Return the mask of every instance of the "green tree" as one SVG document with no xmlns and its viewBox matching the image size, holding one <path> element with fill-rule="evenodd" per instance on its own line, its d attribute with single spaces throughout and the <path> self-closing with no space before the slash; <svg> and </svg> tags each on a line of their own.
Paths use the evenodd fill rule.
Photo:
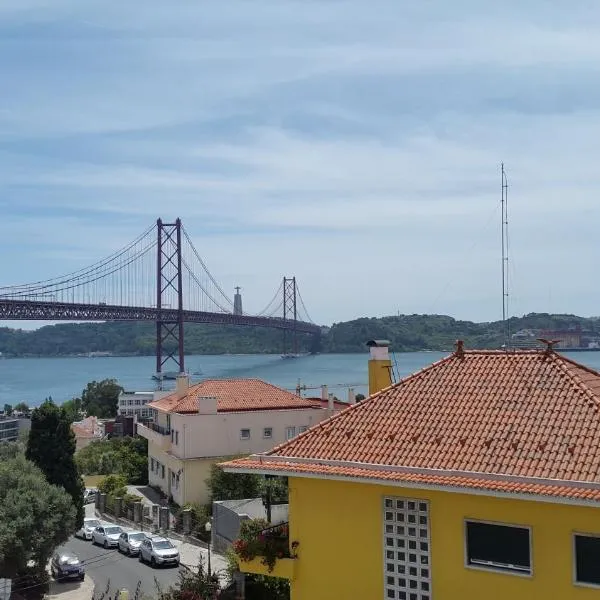
<svg viewBox="0 0 600 600">
<path fill-rule="evenodd" d="M 114 495 L 117 493 L 125 493 L 122 491 L 126 489 L 127 482 L 125 478 L 121 475 L 109 475 L 101 480 L 98 485 L 98 490 L 102 493 L 109 495 Z"/>
<path fill-rule="evenodd" d="M 50 401 L 46 401 L 32 412 L 31 427 L 27 444 L 26 457 L 37 465 L 42 471 L 50 483 L 63 487 L 72 498 L 76 513 L 76 529 L 82 526 L 84 514 L 83 499 L 83 483 L 74 460 L 75 444 L 75 438 L 70 426 L 70 422 L 64 410 Z"/>
<path fill-rule="evenodd" d="M 34 561 L 36 571 L 43 572 L 52 553 L 58 545 L 64 543 L 75 528 L 75 510 L 70 496 L 60 487 L 48 483 L 43 472 L 17 450 L 2 449 L 0 452 L 5 455 L 0 462 L 0 577 L 14 578 L 26 573 L 28 561 Z M 9 458 L 10 453 L 16 454 Z"/>
<path fill-rule="evenodd" d="M 119 474 L 124 476 L 128 484 L 137 485 L 145 485 L 148 481 L 148 468 L 147 439 L 139 437 L 126 437 L 124 438 L 115 438 L 95 441 L 78 451 L 75 458 L 81 473 L 85 475 L 100 475 Z"/>
<path fill-rule="evenodd" d="M 356 393 L 355 400 L 357 403 L 362 401 L 365 400 L 365 395 L 361 393 L 357 394 Z"/>
<path fill-rule="evenodd" d="M 63 402 L 62 407 L 65 411 L 68 418 L 71 423 L 82 419 L 83 415 L 81 407 L 82 402 L 80 398 L 75 398 Z"/>
<path fill-rule="evenodd" d="M 124 389 L 113 379 L 105 379 L 99 382 L 95 381 L 90 382 L 82 392 L 81 403 L 81 409 L 88 415 L 93 415 L 102 418 L 111 418 L 116 416 L 118 411 L 118 396 Z"/>
<path fill-rule="evenodd" d="M 26 413 L 30 411 L 28 404 L 24 402 L 19 402 L 14 406 L 14 410 L 17 411 L 21 412 Z"/>
<path fill-rule="evenodd" d="M 212 464 L 210 476 L 206 481 L 211 497 L 211 501 L 216 500 L 231 500 L 260 497 L 262 494 L 263 486 L 262 477 L 257 474 L 249 474 L 227 473 L 217 464 Z"/>
<path fill-rule="evenodd" d="M 8 404 L 4 404 L 4 413 L 9 416 L 12 415 L 13 411 L 13 409 L 12 405 Z"/>
<path fill-rule="evenodd" d="M 205 569 L 203 559 L 201 558 L 196 572 L 186 569 L 180 570 L 178 582 L 166 590 L 161 590 L 156 579 L 158 595 L 157 593 L 158 600 L 210 600 L 215 597 L 215 593 L 219 588 L 218 576 L 211 574 Z"/>
</svg>

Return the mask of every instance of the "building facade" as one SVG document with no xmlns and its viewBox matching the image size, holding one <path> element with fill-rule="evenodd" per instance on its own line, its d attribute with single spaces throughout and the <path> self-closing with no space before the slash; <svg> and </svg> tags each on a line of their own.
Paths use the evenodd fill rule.
<svg viewBox="0 0 600 600">
<path fill-rule="evenodd" d="M 152 418 L 153 412 L 148 406 L 155 398 L 155 392 L 132 392 L 124 391 L 119 394 L 118 403 L 118 415 L 123 416 L 130 416 L 135 417 L 137 421 L 146 421 Z"/>
<path fill-rule="evenodd" d="M 175 391 L 150 404 L 149 408 L 154 411 L 153 423 L 138 424 L 138 434 L 148 439 L 149 483 L 159 488 L 181 506 L 189 502 L 208 503 L 210 499 L 206 483 L 212 465 L 223 457 L 239 456 L 260 452 L 291 439 L 341 409 L 339 403 L 305 399 L 257 379 L 209 380 L 190 386 L 187 377 L 179 377 Z"/>
<path fill-rule="evenodd" d="M 460 342 L 452 355 L 385 389 L 272 451 L 224 463 L 226 471 L 289 476 L 289 557 L 278 561 L 272 574 L 290 578 L 292 600 L 307 600 L 325 595 L 331 600 L 351 598 L 414 600 L 485 598 L 490 600 L 568 598 L 572 600 L 600 598 L 600 374 L 558 355 L 549 344 L 545 351 L 465 351 Z M 260 560 L 241 564 L 246 572 L 269 574 Z"/>
</svg>

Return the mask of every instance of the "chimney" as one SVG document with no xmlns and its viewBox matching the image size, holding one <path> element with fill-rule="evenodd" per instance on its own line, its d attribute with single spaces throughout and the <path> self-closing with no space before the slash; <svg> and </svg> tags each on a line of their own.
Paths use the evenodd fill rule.
<svg viewBox="0 0 600 600">
<path fill-rule="evenodd" d="M 321 388 L 321 399 L 324 400 L 328 400 L 329 397 L 328 392 L 328 386 L 326 385 L 322 385 Z"/>
<path fill-rule="evenodd" d="M 356 400 L 354 390 L 353 388 L 349 388 L 348 391 L 347 400 L 348 404 L 352 404 L 356 403 Z"/>
<path fill-rule="evenodd" d="M 369 340 L 366 345 L 370 348 L 370 357 L 368 369 L 369 375 L 369 395 L 374 394 L 392 385 L 391 370 L 392 365 L 389 356 L 389 350 L 390 342 L 387 340 Z"/>
<path fill-rule="evenodd" d="M 198 414 L 202 414 L 206 415 L 211 414 L 217 414 L 217 398 L 214 396 L 199 396 L 197 399 L 197 406 Z"/>
<path fill-rule="evenodd" d="M 189 388 L 190 383 L 189 378 L 187 374 L 181 373 L 176 377 L 176 386 L 175 390 L 178 397 L 181 398 L 186 395 Z"/>
<path fill-rule="evenodd" d="M 328 415 L 329 417 L 333 415 L 334 413 L 334 395 L 329 393 L 328 398 Z"/>
</svg>

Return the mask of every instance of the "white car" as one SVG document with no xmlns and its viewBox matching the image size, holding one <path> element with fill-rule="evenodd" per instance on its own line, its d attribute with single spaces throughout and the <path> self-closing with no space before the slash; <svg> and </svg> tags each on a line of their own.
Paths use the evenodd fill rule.
<svg viewBox="0 0 600 600">
<path fill-rule="evenodd" d="M 119 526 L 108 524 L 102 524 L 94 529 L 92 536 L 92 543 L 95 544 L 101 545 L 105 548 L 114 547 L 118 546 L 118 541 L 120 536 L 123 532 L 123 529 Z"/>
<path fill-rule="evenodd" d="M 86 540 L 92 540 L 92 534 L 94 530 L 103 524 L 96 518 L 84 518 L 83 525 L 75 534 L 78 537 L 80 537 Z"/>
<path fill-rule="evenodd" d="M 139 554 L 141 543 L 147 538 L 146 534 L 140 531 L 126 531 L 120 535 L 118 543 L 118 550 L 128 555 L 133 556 Z"/>
</svg>

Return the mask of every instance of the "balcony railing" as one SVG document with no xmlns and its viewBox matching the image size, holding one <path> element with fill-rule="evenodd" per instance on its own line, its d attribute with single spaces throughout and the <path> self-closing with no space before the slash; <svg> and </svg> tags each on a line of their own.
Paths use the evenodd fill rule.
<svg viewBox="0 0 600 600">
<path fill-rule="evenodd" d="M 171 447 L 170 429 L 163 427 L 161 427 L 152 422 L 137 422 L 137 434 L 147 439 L 154 444 L 158 445 L 163 451 L 168 452 Z"/>
<path fill-rule="evenodd" d="M 153 431 L 162 435 L 166 436 L 170 436 L 172 431 L 168 428 L 160 426 L 153 422 L 148 422 L 144 425 Z"/>
</svg>

